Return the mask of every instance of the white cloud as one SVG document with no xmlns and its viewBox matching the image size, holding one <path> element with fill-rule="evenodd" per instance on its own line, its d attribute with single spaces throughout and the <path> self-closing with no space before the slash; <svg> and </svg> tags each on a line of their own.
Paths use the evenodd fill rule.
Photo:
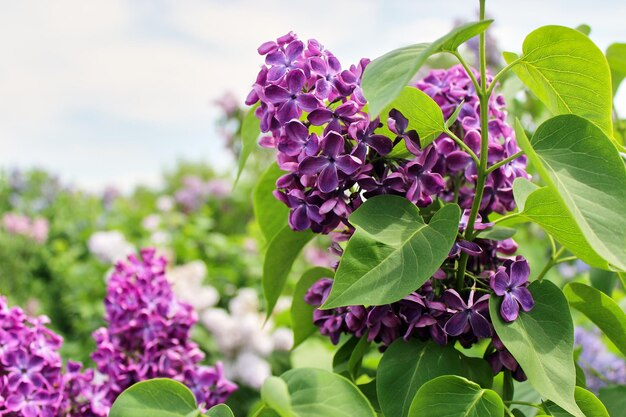
<svg viewBox="0 0 626 417">
<path fill-rule="evenodd" d="M 373 58 L 387 50 L 406 44 L 432 40 L 445 33 L 457 18 L 473 19 L 478 3 L 465 0 L 416 1 L 346 0 L 320 0 L 313 2 L 280 0 L 184 1 L 165 0 L 156 2 L 58 0 L 54 2 L 27 1 L 3 2 L 0 17 L 0 93 L 0 164 L 43 165 L 83 184 L 99 186 L 111 181 L 126 187 L 138 181 L 154 181 L 163 166 L 170 166 L 177 156 L 203 157 L 223 166 L 217 135 L 211 125 L 217 111 L 210 103 L 226 90 L 232 90 L 244 97 L 262 61 L 255 51 L 260 43 L 293 30 L 304 38 L 315 37 L 336 54 L 346 66 L 365 56 Z M 592 38 L 603 48 L 615 40 L 626 40 L 626 28 L 622 23 L 626 5 L 604 0 L 594 2 L 529 0 L 524 2 L 488 2 L 488 11 L 497 19 L 493 29 L 503 49 L 519 51 L 525 34 L 538 26 L 552 22 L 571 26 L 584 22 L 593 26 Z M 626 113 L 626 92 L 617 100 Z"/>
</svg>

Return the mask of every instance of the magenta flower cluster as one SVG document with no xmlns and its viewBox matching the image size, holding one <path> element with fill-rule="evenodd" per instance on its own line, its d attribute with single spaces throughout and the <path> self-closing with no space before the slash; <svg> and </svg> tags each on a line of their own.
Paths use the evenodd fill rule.
<svg viewBox="0 0 626 417">
<path fill-rule="evenodd" d="M 366 199 L 383 193 L 403 196 L 420 207 L 427 207 L 437 199 L 459 204 L 465 211 L 460 223 L 460 233 L 466 229 L 477 180 L 477 168 L 472 157 L 445 133 L 428 146 L 422 146 L 418 133 L 410 129 L 408 119 L 396 108 L 373 120 L 368 114 L 360 85 L 361 76 L 369 61 L 365 59 L 347 69 L 343 69 L 336 57 L 314 40 L 304 43 L 290 33 L 274 41 L 265 43 L 258 50 L 265 60 L 247 100 L 248 105 L 258 104 L 256 112 L 266 136 L 261 139 L 261 145 L 275 148 L 279 167 L 287 173 L 277 180 L 275 196 L 290 208 L 289 225 L 295 230 L 310 229 L 316 233 L 331 234 L 334 250 L 340 254 L 339 240 L 348 238 L 353 231 L 347 218 Z M 478 238 L 472 242 L 459 238 L 439 271 L 423 286 L 402 300 L 386 306 L 354 306 L 314 311 L 314 323 L 336 344 L 342 332 L 362 336 L 386 346 L 398 338 L 420 337 L 444 344 L 459 340 L 465 347 L 494 335 L 488 308 L 488 298 L 493 294 L 503 299 L 501 314 L 506 321 L 516 320 L 520 310 L 529 311 L 534 303 L 528 289 L 529 264 L 521 257 L 511 260 L 505 257 L 514 254 L 518 245 L 510 238 L 499 241 Z M 433 70 L 414 86 L 429 95 L 440 107 L 447 120 L 458 110 L 458 117 L 449 129 L 480 158 L 481 133 L 479 100 L 470 76 L 460 64 L 446 70 Z M 513 180 L 518 177 L 530 178 L 526 171 L 526 158 L 521 156 L 491 171 L 487 178 L 475 228 L 478 232 L 494 225 L 488 222 L 491 212 L 503 214 L 515 208 L 512 190 Z M 514 131 L 508 124 L 504 98 L 493 94 L 488 107 L 488 164 L 492 165 L 519 152 Z M 321 279 L 309 290 L 305 300 L 318 308 L 328 295 L 333 280 Z M 456 288 L 455 264 L 463 253 L 470 257 L 466 269 L 476 280 L 463 289 Z M 409 153 L 396 152 L 389 154 L 398 146 L 404 146 Z M 522 380 L 522 370 L 514 374 Z M 499 366 L 515 367 L 511 362 Z"/>
<path fill-rule="evenodd" d="M 62 371 L 62 361 L 58 351 L 62 344 L 62 338 L 47 329 L 46 324 L 50 321 L 44 316 L 33 318 L 29 317 L 18 307 L 9 308 L 4 297 L 0 297 L 0 415 L 8 417 L 54 417 L 62 415 L 67 406 L 67 401 L 64 390 L 65 383 Z"/>
<path fill-rule="evenodd" d="M 18 308 L 8 309 L 4 299 L 0 299 L 0 415 L 32 417 L 105 417 L 116 398 L 124 390 L 139 381 L 159 377 L 173 378 L 187 385 L 192 391 L 201 407 L 207 408 L 225 401 L 238 387 L 225 378 L 221 364 L 211 367 L 200 364 L 205 355 L 190 338 L 191 327 L 197 322 L 197 317 L 191 306 L 176 299 L 165 275 L 166 259 L 156 256 L 153 249 L 141 250 L 141 256 L 130 255 L 127 262 L 119 262 L 108 283 L 108 291 L 105 303 L 107 326 L 97 330 L 94 335 L 97 346 L 92 358 L 96 364 L 96 369 L 83 370 L 80 363 L 68 361 L 66 373 L 62 373 L 62 362 L 58 352 L 63 340 L 46 328 L 46 318 L 30 319 Z"/>
</svg>

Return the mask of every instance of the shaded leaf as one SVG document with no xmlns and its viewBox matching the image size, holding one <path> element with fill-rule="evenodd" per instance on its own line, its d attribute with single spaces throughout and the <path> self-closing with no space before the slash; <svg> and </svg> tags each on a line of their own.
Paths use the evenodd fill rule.
<svg viewBox="0 0 626 417">
<path fill-rule="evenodd" d="M 484 389 L 472 382 L 457 376 L 440 376 L 422 385 L 412 402 L 408 416 L 413 417 L 502 417 L 504 413 L 504 405 L 497 393 L 489 389 Z"/>
<path fill-rule="evenodd" d="M 412 338 L 407 342 L 402 339 L 398 339 L 386 350 L 378 366 L 376 382 L 377 386 L 377 396 L 382 410 L 385 415 L 401 417 L 407 416 L 414 397 L 421 386 L 436 377 L 446 375 L 464 375 L 464 363 L 459 352 L 451 346 L 440 346 L 433 342 L 422 342 Z"/>
<path fill-rule="evenodd" d="M 577 407 L 574 397 L 574 390 L 576 378 L 573 356 L 574 337 L 572 320 L 566 299 L 558 287 L 548 281 L 534 281 L 529 287 L 535 301 L 535 307 L 528 313 L 522 312 L 516 320 L 510 323 L 504 322 L 500 315 L 501 298 L 492 297 L 490 301 L 490 313 L 495 330 L 502 342 L 520 364 L 532 386 L 546 398 L 551 400 L 577 417 L 585 417 Z"/>
<path fill-rule="evenodd" d="M 309 288 L 318 280 L 322 278 L 333 278 L 335 272 L 327 268 L 316 267 L 308 270 L 304 273 L 296 285 L 290 310 L 291 314 L 291 319 L 294 336 L 294 348 L 299 345 L 311 335 L 317 331 L 317 327 L 313 323 L 313 313 L 315 308 L 304 301 L 304 297 Z"/>
<path fill-rule="evenodd" d="M 350 223 L 355 226 L 356 231 L 348 243 L 335 276 L 331 293 L 322 308 L 331 308 L 348 305 L 380 305 L 396 301 L 420 287 L 441 265 L 448 255 L 457 234 L 460 215 L 460 208 L 455 204 L 446 205 L 434 214 L 429 224 L 424 223 L 418 208 L 403 197 L 389 195 L 373 197 L 368 200 L 350 216 Z"/>
<path fill-rule="evenodd" d="M 563 115 L 554 117 L 543 123 L 529 142 L 523 135 L 518 137 L 520 145 L 552 192 L 545 192 L 545 197 L 557 202 L 570 213 L 567 217 L 571 217 L 588 243 L 598 255 L 621 270 L 626 270 L 626 219 L 623 215 L 623 210 L 626 205 L 626 167 L 614 146 L 603 132 L 596 126 L 583 118 L 573 115 Z M 562 242 L 570 250 L 590 265 L 600 266 L 586 260 L 575 247 Z M 528 199 L 524 207 L 528 209 Z"/>
<path fill-rule="evenodd" d="M 604 387 L 599 390 L 599 397 L 608 410 L 609 415 L 613 417 L 621 415 L 626 409 L 626 386 L 622 385 L 614 385 L 610 386 Z"/>
<path fill-rule="evenodd" d="M 144 417 L 148 415 L 155 417 L 190 417 L 196 415 L 200 415 L 195 398 L 191 391 L 181 383 L 170 379 L 160 378 L 139 382 L 126 389 L 116 400 L 110 410 L 109 417 Z"/>
<path fill-rule="evenodd" d="M 269 244 L 264 257 L 262 282 L 263 292 L 266 303 L 267 315 L 271 315 L 277 301 L 283 290 L 294 262 L 300 253 L 303 247 L 313 238 L 314 234 L 310 231 L 296 232 L 286 226 L 276 234 Z"/>
<path fill-rule="evenodd" d="M 603 403 L 592 393 L 580 387 L 576 387 L 575 392 L 575 399 L 578 406 L 585 416 L 586 417 L 610 417 Z M 550 402 L 545 405 L 552 416 L 557 417 L 571 417 L 572 415 L 555 404 Z"/>
<path fill-rule="evenodd" d="M 606 56 L 611 72 L 612 86 L 612 90 L 615 95 L 621 83 L 626 76 L 626 43 L 613 43 L 607 49 Z"/>
<path fill-rule="evenodd" d="M 442 52 L 455 51 L 462 44 L 477 35 L 485 31 L 492 22 L 492 20 L 468 23 L 454 29 L 449 33 L 430 44 L 424 43 L 408 46 L 394 50 L 374 60 L 367 66 L 362 78 L 362 86 L 364 95 L 368 102 L 371 115 L 375 118 L 390 103 L 394 100 L 409 83 L 412 78 L 431 55 Z"/>
<path fill-rule="evenodd" d="M 238 164 L 238 170 L 235 182 L 236 185 L 242 173 L 246 163 L 250 155 L 257 145 L 257 140 L 261 132 L 260 129 L 260 120 L 255 115 L 255 111 L 258 106 L 258 104 L 250 108 L 250 109 L 242 121 L 241 132 L 242 146 Z"/>
<path fill-rule="evenodd" d="M 215 406 L 208 410 L 209 411 L 205 414 L 206 416 L 207 417 L 234 417 L 234 415 L 230 408 L 226 405 L 224 404 L 220 404 Z"/>
<path fill-rule="evenodd" d="M 581 283 L 569 283 L 564 287 L 563 291 L 570 305 L 585 315 L 604 332 L 604 333 L 625 356 L 626 354 L 626 315 L 613 299 L 600 291 L 596 289 Z"/>
<path fill-rule="evenodd" d="M 255 217 L 261 231 L 267 243 L 283 229 L 288 226 L 288 220 L 289 210 L 287 206 L 274 197 L 273 192 L 276 188 L 276 180 L 286 173 L 280 169 L 276 163 L 272 163 L 262 175 L 254 190 L 254 199 L 253 204 Z"/>
</svg>

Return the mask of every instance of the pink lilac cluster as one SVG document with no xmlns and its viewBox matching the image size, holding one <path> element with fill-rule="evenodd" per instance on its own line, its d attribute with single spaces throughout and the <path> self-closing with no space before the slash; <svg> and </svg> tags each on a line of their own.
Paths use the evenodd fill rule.
<svg viewBox="0 0 626 417">
<path fill-rule="evenodd" d="M 191 213 L 197 211 L 208 201 L 209 197 L 220 198 L 225 198 L 230 194 L 232 186 L 227 180 L 217 179 L 206 181 L 196 176 L 190 175 L 184 177 L 182 181 L 182 188 L 177 191 L 174 196 L 176 202 L 180 205 L 184 212 Z"/>
<path fill-rule="evenodd" d="M 18 307 L 9 308 L 4 297 L 0 297 L 0 415 L 8 417 L 54 417 L 63 415 L 68 405 L 64 393 L 65 382 L 62 370 L 62 361 L 58 351 L 62 344 L 62 338 L 45 327 L 49 321 L 45 316 L 34 318 L 28 316 Z"/>
<path fill-rule="evenodd" d="M 33 218 L 15 213 L 10 212 L 4 214 L 2 220 L 2 226 L 9 234 L 24 236 L 40 244 L 45 243 L 48 237 L 49 229 L 49 223 L 47 219 L 39 217 Z"/>
<path fill-rule="evenodd" d="M 316 233 L 330 234 L 334 242 L 332 249 L 340 255 L 339 241 L 348 239 L 353 231 L 347 218 L 366 199 L 383 193 L 403 196 L 420 207 L 428 207 L 436 199 L 459 204 L 465 212 L 459 226 L 462 233 L 467 226 L 477 178 L 475 161 L 452 139 L 444 133 L 430 145 L 422 147 L 418 133 L 409 128 L 409 120 L 395 108 L 373 120 L 368 114 L 360 85 L 361 76 L 369 61 L 365 59 L 345 70 L 336 57 L 314 40 L 303 43 L 291 32 L 273 41 L 264 43 L 258 50 L 265 60 L 246 102 L 250 106 L 258 103 L 256 114 L 266 135 L 260 140 L 263 146 L 276 148 L 278 166 L 287 173 L 277 180 L 275 196 L 290 208 L 289 223 L 293 230 L 310 229 Z M 494 335 L 488 308 L 488 298 L 493 294 L 502 298 L 501 316 L 507 321 L 515 321 L 521 309 L 528 312 L 535 304 L 527 287 L 530 270 L 524 258 L 507 259 L 518 247 L 511 238 L 500 241 L 477 239 L 471 242 L 458 238 L 450 253 L 448 259 L 429 281 L 404 299 L 389 305 L 368 307 L 352 306 L 329 310 L 315 310 L 314 322 L 336 344 L 342 332 L 367 337 L 385 347 L 398 338 L 420 337 L 433 339 L 442 345 L 458 340 L 465 346 Z M 433 70 L 414 86 L 434 98 L 447 120 L 458 108 L 458 117 L 449 129 L 480 157 L 481 130 L 479 116 L 479 100 L 469 74 L 459 65 L 446 70 Z M 516 177 L 529 177 L 525 170 L 526 158 L 522 156 L 494 170 L 488 175 L 475 228 L 478 232 L 494 225 L 488 222 L 490 213 L 505 213 L 515 208 L 511 184 Z M 501 95 L 495 95 L 489 100 L 488 163 L 492 165 L 519 152 L 513 129 L 506 122 L 505 102 Z M 466 288 L 456 289 L 455 265 L 462 253 L 469 255 L 467 271 L 476 277 L 476 284 L 468 283 Z M 333 280 L 321 279 L 309 290 L 305 300 L 318 308 L 328 295 Z M 519 380 L 524 378 L 523 372 L 508 361 L 507 351 L 493 359 L 494 370 L 507 366 Z M 396 146 L 404 146 L 410 156 L 406 157 L 388 156 Z"/>
<path fill-rule="evenodd" d="M 138 381 L 159 377 L 173 378 L 187 385 L 195 395 L 200 405 L 207 408 L 225 401 L 237 387 L 225 378 L 221 364 L 211 367 L 200 365 L 205 355 L 190 338 L 191 327 L 197 322 L 197 317 L 191 306 L 176 299 L 165 275 L 166 258 L 156 256 L 154 249 L 143 249 L 140 257 L 130 255 L 127 262 L 119 262 L 109 280 L 105 303 L 107 327 L 98 329 L 94 334 L 97 346 L 92 358 L 96 364 L 98 378 L 82 375 L 76 369 L 75 389 L 82 393 L 86 401 L 76 403 L 75 407 L 81 409 L 82 415 L 106 416 L 109 407 L 121 392 Z"/>
</svg>

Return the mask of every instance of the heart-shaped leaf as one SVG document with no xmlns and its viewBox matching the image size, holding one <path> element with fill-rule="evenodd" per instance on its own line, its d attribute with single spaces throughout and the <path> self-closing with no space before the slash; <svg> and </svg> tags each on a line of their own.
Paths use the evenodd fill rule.
<svg viewBox="0 0 626 417">
<path fill-rule="evenodd" d="M 407 417 L 413 400 L 418 390 L 423 384 L 436 377 L 446 375 L 464 375 L 464 363 L 459 352 L 451 346 L 440 346 L 432 342 L 427 343 L 412 339 L 408 342 L 398 338 L 385 352 L 377 370 L 376 383 L 379 403 L 385 415 L 401 417 Z"/>
<path fill-rule="evenodd" d="M 186 417 L 199 416 L 200 414 L 195 398 L 192 392 L 182 384 L 174 380 L 161 378 L 136 383 L 124 391 L 116 400 L 110 410 L 109 417 L 143 417 L 147 416 L 160 417 Z"/>
<path fill-rule="evenodd" d="M 442 111 L 438 104 L 427 94 L 416 88 L 407 86 L 403 88 L 398 96 L 388 105 L 382 110 L 380 114 L 383 125 L 377 132 L 393 139 L 397 136 L 389 130 L 387 123 L 387 117 L 392 109 L 398 110 L 402 115 L 408 119 L 408 126 L 407 130 L 414 130 L 418 133 L 420 140 L 420 144 L 422 148 L 433 142 L 445 129 L 445 123 Z"/>
<path fill-rule="evenodd" d="M 612 99 L 610 71 L 604 54 L 587 36 L 577 30 L 561 26 L 544 26 L 530 33 L 523 42 L 523 53 L 513 70 L 532 92 L 555 114 L 575 114 L 590 120 L 603 130 L 606 135 L 612 137 Z M 504 53 L 505 59 L 509 64 L 518 58 L 514 53 Z"/>
<path fill-rule="evenodd" d="M 582 411 L 586 417 L 610 417 L 605 406 L 603 404 L 594 394 L 580 387 L 575 387 L 575 399 L 578 406 Z M 546 406 L 551 415 L 555 417 L 571 417 L 572 415 L 557 405 L 549 401 L 545 406 Z"/>
<path fill-rule="evenodd" d="M 599 390 L 599 397 L 600 399 L 606 407 L 610 416 L 618 416 L 626 410 L 626 386 L 622 385 L 613 385 L 611 386 L 604 387 Z"/>
<path fill-rule="evenodd" d="M 230 408 L 224 404 L 220 404 L 213 407 L 207 411 L 206 416 L 207 417 L 234 417 L 234 415 Z"/>
<path fill-rule="evenodd" d="M 561 115 L 548 120 L 539 127 L 529 142 L 524 135 L 518 136 L 519 143 L 549 188 L 542 197 L 556 202 L 566 210 L 560 219 L 571 218 L 596 254 L 621 270 L 626 270 L 626 217 L 622 214 L 626 203 L 626 167 L 615 147 L 607 136 L 594 124 L 578 116 L 572 115 Z M 576 251 L 576 246 L 561 242 L 580 257 L 581 250 Z M 527 198 L 523 209 L 528 210 L 529 203 Z M 536 205 L 541 205 L 540 198 Z"/>
<path fill-rule="evenodd" d="M 455 240 L 458 230 L 460 211 L 459 207 L 453 204 L 447 205 L 437 211 L 428 225 L 421 217 L 418 208 L 403 197 L 388 195 L 374 197 L 368 200 L 350 216 L 350 222 L 356 229 L 346 248 L 335 276 L 331 292 L 322 309 L 350 305 L 380 305 L 397 301 L 418 288 L 435 273 L 447 256 Z"/>
<path fill-rule="evenodd" d="M 574 340 L 572 319 L 567 301 L 560 289 L 551 282 L 545 280 L 533 282 L 529 287 L 535 301 L 535 307 L 528 313 L 522 312 L 516 320 L 510 323 L 504 322 L 500 315 L 501 298 L 492 297 L 490 301 L 490 314 L 497 335 L 519 363 L 534 388 L 540 393 L 577 417 L 585 417 L 577 407 L 574 397 L 576 375 L 573 357 Z"/>
<path fill-rule="evenodd" d="M 616 302 L 610 297 L 592 287 L 579 283 L 569 283 L 564 287 L 563 291 L 570 305 L 588 317 L 593 323 L 597 325 L 624 355 L 626 355 L 626 315 Z"/>
<path fill-rule="evenodd" d="M 313 323 L 313 313 L 315 308 L 304 301 L 304 297 L 309 288 L 318 280 L 322 278 L 334 278 L 334 271 L 327 268 L 316 267 L 306 271 L 299 280 L 294 291 L 292 304 L 290 309 L 292 326 L 294 337 L 294 348 L 308 338 L 311 334 L 315 333 L 317 328 Z"/>
<path fill-rule="evenodd" d="M 274 197 L 273 192 L 276 188 L 276 180 L 286 173 L 280 169 L 276 163 L 272 163 L 262 175 L 258 182 L 254 191 L 253 203 L 255 218 L 258 224 L 267 244 L 283 229 L 288 226 L 288 218 L 289 210 L 287 206 Z"/>
<path fill-rule="evenodd" d="M 615 94 L 624 78 L 626 78 L 626 43 L 613 43 L 607 49 L 606 56 L 611 72 L 612 85 L 613 93 Z"/>
<path fill-rule="evenodd" d="M 478 385 L 460 376 L 439 376 L 421 386 L 412 402 L 408 416 L 413 417 L 502 417 L 504 413 L 504 405 L 497 393 L 489 389 L 483 389 Z"/>
<path fill-rule="evenodd" d="M 324 370 L 309 368 L 297 368 L 284 373 L 280 378 L 286 383 L 291 404 L 288 414 L 275 409 L 281 417 L 317 417 L 321 416 L 348 417 L 356 416 L 363 417 L 377 417 L 368 401 L 358 388 L 345 378 Z M 284 400 L 281 407 L 284 411 Z"/>
<path fill-rule="evenodd" d="M 511 218 L 516 221 L 520 219 L 533 222 L 540 226 L 571 252 L 589 265 L 599 268 L 608 269 L 609 265 L 607 261 L 591 247 L 569 211 L 550 187 L 540 187 L 523 178 L 517 178 L 513 183 L 513 189 L 516 203 L 520 211 L 518 216 Z"/>
<path fill-rule="evenodd" d="M 298 232 L 292 230 L 286 226 L 273 237 L 268 246 L 264 257 L 262 281 L 263 292 L 266 303 L 267 315 L 271 315 L 278 299 L 282 293 L 290 272 L 295 261 L 304 246 L 313 238 L 314 234 L 310 230 Z"/>
<path fill-rule="evenodd" d="M 485 31 L 493 21 L 486 20 L 466 24 L 458 27 L 430 44 L 424 43 L 408 46 L 394 50 L 372 61 L 367 67 L 363 75 L 362 84 L 364 95 L 367 100 L 372 117 L 379 115 L 382 110 L 397 97 L 408 84 L 412 78 L 431 55 L 442 52 L 449 52 L 456 51 L 459 46 L 475 36 Z"/>
<path fill-rule="evenodd" d="M 238 170 L 235 182 L 237 184 L 247 161 L 250 155 L 257 145 L 257 140 L 260 134 L 260 120 L 255 116 L 255 111 L 258 105 L 256 105 L 249 109 L 242 122 L 241 131 L 242 146 L 238 164 Z"/>
</svg>

